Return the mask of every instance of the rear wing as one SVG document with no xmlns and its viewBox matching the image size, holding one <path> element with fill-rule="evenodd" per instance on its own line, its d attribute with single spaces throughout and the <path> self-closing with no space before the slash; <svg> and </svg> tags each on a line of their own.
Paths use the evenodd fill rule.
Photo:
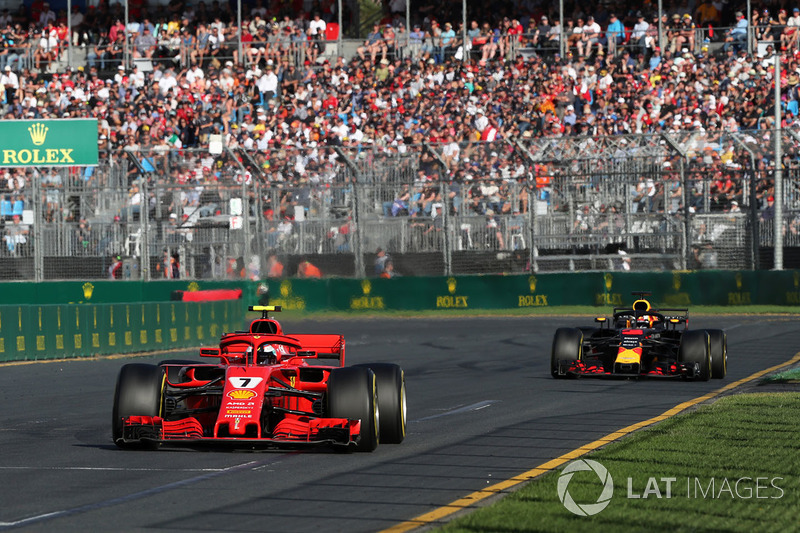
<svg viewBox="0 0 800 533">
<path fill-rule="evenodd" d="M 297 355 L 303 357 L 311 357 L 319 359 L 338 359 L 340 367 L 345 365 L 345 340 L 343 336 L 338 334 L 295 334 L 290 336 L 300 344 L 301 348 L 297 350 Z"/>
</svg>

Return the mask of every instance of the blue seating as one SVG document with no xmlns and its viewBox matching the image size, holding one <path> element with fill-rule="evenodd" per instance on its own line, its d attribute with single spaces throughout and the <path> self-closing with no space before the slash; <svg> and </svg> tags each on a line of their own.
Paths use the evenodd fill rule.
<svg viewBox="0 0 800 533">
<path fill-rule="evenodd" d="M 11 214 L 14 216 L 16 215 L 21 217 L 23 213 L 24 206 L 24 202 L 20 199 L 18 199 L 13 202 L 13 206 Z"/>
<path fill-rule="evenodd" d="M 11 218 L 13 209 L 11 201 L 7 199 L 3 199 L 0 203 L 0 215 L 4 218 Z"/>
</svg>

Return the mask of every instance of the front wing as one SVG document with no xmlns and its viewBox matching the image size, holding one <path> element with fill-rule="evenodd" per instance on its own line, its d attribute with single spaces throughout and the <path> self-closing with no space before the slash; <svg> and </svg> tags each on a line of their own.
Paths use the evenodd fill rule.
<svg viewBox="0 0 800 533">
<path fill-rule="evenodd" d="M 654 365 L 650 368 L 631 369 L 627 371 L 607 370 L 600 361 L 595 362 L 579 360 L 558 360 L 558 372 L 559 376 L 577 377 L 622 378 L 687 378 L 691 379 L 700 374 L 699 366 L 672 361 L 672 362 Z"/>
<path fill-rule="evenodd" d="M 344 445 L 357 444 L 360 437 L 361 421 L 339 418 L 311 418 L 307 417 L 287 418 L 278 423 L 270 436 L 231 437 L 223 436 L 207 436 L 201 423 L 194 416 L 171 422 L 160 417 L 142 416 L 130 416 L 123 420 L 122 443 L 141 443 L 146 442 L 180 446 L 215 445 L 228 445 L 232 446 L 293 448 L 326 445 Z"/>
</svg>

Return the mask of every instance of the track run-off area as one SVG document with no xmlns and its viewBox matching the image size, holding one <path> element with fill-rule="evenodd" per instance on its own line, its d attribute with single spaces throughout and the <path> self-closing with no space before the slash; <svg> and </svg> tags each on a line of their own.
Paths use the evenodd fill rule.
<svg viewBox="0 0 800 533">
<path fill-rule="evenodd" d="M 496 317 L 282 321 L 287 333 L 342 333 L 347 341 L 347 363 L 396 362 L 405 370 L 408 398 L 408 435 L 401 445 L 381 445 L 374 453 L 340 454 L 325 448 L 308 451 L 200 451 L 165 447 L 157 451 L 119 451 L 110 440 L 111 410 L 117 373 L 125 362 L 150 362 L 194 355 L 190 353 L 3 365 L 0 381 L 3 408 L 0 423 L 0 530 L 59 531 L 108 530 L 286 532 L 313 530 L 317 532 L 407 530 L 446 518 L 455 510 L 480 504 L 530 478 L 541 464 L 553 469 L 626 428 L 636 428 L 694 404 L 729 385 L 794 358 L 800 322 L 793 316 L 736 315 L 720 317 L 692 317 L 691 328 L 722 328 L 728 333 L 728 376 L 723 380 L 692 382 L 680 380 L 553 380 L 549 372 L 551 340 L 557 327 L 591 325 L 589 317 Z"/>
</svg>

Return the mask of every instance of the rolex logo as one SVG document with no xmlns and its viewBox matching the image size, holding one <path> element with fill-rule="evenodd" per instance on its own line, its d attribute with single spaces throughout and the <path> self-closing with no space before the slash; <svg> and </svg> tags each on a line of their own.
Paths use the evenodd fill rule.
<svg viewBox="0 0 800 533">
<path fill-rule="evenodd" d="M 454 294 L 456 292 L 456 288 L 457 282 L 455 278 L 451 277 L 447 279 L 447 284 L 448 290 L 450 294 Z"/>
<path fill-rule="evenodd" d="M 371 291 L 371 283 L 370 281 L 365 279 L 361 282 L 361 286 L 363 294 L 365 295 L 369 295 Z"/>
<path fill-rule="evenodd" d="M 281 283 L 280 288 L 280 293 L 283 298 L 288 298 L 292 291 L 292 285 L 290 281 L 286 280 Z"/>
<path fill-rule="evenodd" d="M 91 299 L 93 293 L 94 285 L 88 282 L 87 282 L 82 285 L 84 296 L 87 300 Z"/>
<path fill-rule="evenodd" d="M 33 144 L 37 146 L 40 146 L 44 144 L 49 128 L 41 123 L 37 123 L 32 125 L 28 128 Z"/>
<path fill-rule="evenodd" d="M 536 277 L 534 276 L 530 276 L 528 280 L 529 284 L 529 288 L 531 293 L 534 293 L 536 289 L 537 281 Z"/>
</svg>

